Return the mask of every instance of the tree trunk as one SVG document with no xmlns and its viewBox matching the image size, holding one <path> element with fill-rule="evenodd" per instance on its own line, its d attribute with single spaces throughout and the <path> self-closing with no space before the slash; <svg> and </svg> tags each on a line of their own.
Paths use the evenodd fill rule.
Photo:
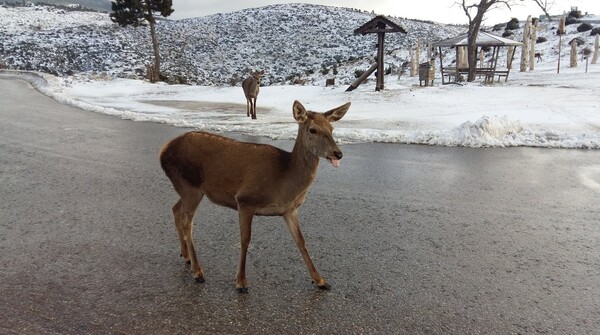
<svg viewBox="0 0 600 335">
<path fill-rule="evenodd" d="M 535 68 L 535 50 L 537 39 L 537 31 L 539 27 L 539 20 L 536 20 L 535 24 L 532 24 L 531 29 L 531 34 L 529 50 L 529 68 L 532 72 Z"/>
<path fill-rule="evenodd" d="M 478 8 L 478 11 L 474 19 L 470 22 L 467 40 L 468 40 L 467 52 L 469 71 L 467 81 L 471 82 L 476 79 L 477 61 L 477 39 L 483 19 L 483 17 L 487 8 Z"/>
<path fill-rule="evenodd" d="M 528 16 L 528 17 L 523 33 L 523 41 L 521 57 L 520 71 L 525 73 L 528 69 L 529 51 L 530 36 L 531 26 L 531 16 Z"/>
<path fill-rule="evenodd" d="M 149 78 L 150 82 L 154 83 L 160 81 L 160 59 L 159 46 L 156 35 L 155 26 L 155 22 L 153 18 L 149 20 L 152 42 L 154 53 L 154 68 L 151 74 L 149 74 Z M 148 15 L 152 15 L 151 10 L 148 10 Z"/>
<path fill-rule="evenodd" d="M 596 64 L 598 60 L 600 45 L 600 34 L 596 34 L 595 39 L 595 44 L 593 56 L 591 63 L 594 64 Z"/>
</svg>

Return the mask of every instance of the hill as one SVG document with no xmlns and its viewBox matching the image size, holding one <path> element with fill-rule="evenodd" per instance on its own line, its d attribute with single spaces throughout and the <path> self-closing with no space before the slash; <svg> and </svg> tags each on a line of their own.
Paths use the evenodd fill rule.
<svg viewBox="0 0 600 335">
<path fill-rule="evenodd" d="M 352 9 L 304 4 L 284 4 L 182 20 L 160 20 L 157 27 L 163 61 L 162 70 L 172 78 L 193 84 L 212 85 L 227 85 L 245 76 L 252 70 L 265 70 L 267 74 L 264 80 L 265 85 L 290 83 L 296 81 L 324 81 L 324 73 L 338 68 L 338 82 L 348 82 L 354 79 L 354 69 L 368 68 L 375 50 L 376 36 L 354 36 L 353 30 L 370 20 L 375 14 Z M 76 75 L 105 74 L 111 77 L 142 77 L 145 65 L 150 63 L 151 55 L 148 27 L 119 27 L 111 22 L 107 13 L 72 11 L 50 6 L 34 5 L 13 7 L 6 5 L 0 8 L 0 31 L 4 36 L 0 46 L 0 59 L 8 68 L 49 72 L 58 76 Z M 407 30 L 408 34 L 387 34 L 386 49 L 390 55 L 386 60 L 394 65 L 407 60 L 407 50 L 420 37 L 424 40 L 435 40 L 455 35 L 465 28 L 399 18 L 391 18 Z"/>
<path fill-rule="evenodd" d="M 369 68 L 375 51 L 376 35 L 355 36 L 352 31 L 374 17 L 375 14 L 355 9 L 304 4 L 282 4 L 184 20 L 158 20 L 157 31 L 163 60 L 161 69 L 172 83 L 185 83 L 203 85 L 237 85 L 253 70 L 264 70 L 266 74 L 262 85 L 278 85 L 298 83 L 323 85 L 327 77 L 335 75 L 338 84 L 346 85 L 353 81 L 359 72 Z M 146 64 L 150 64 L 152 55 L 148 27 L 121 27 L 111 22 L 107 13 L 86 11 L 69 6 L 6 4 L 0 7 L 0 64 L 11 69 L 42 71 L 60 76 L 128 78 L 143 79 Z M 409 33 L 386 34 L 386 68 L 397 67 L 409 59 L 409 49 L 415 47 L 419 38 L 424 41 L 437 41 L 466 32 L 465 26 L 445 25 L 431 22 L 390 17 Z M 543 22 L 538 33 L 542 39 L 536 47 L 543 55 L 545 62 L 554 61 L 558 56 L 557 20 Z M 567 34 L 563 38 L 564 45 L 576 37 L 581 41 L 580 49 L 593 47 L 594 38 L 589 31 L 578 31 L 579 24 L 567 25 Z M 522 21 L 519 28 L 512 30 L 511 39 L 522 41 Z M 504 32 L 503 25 L 495 25 L 493 33 L 501 36 Z M 595 23 L 594 16 L 581 18 L 585 22 Z M 562 54 L 565 58 L 570 50 L 563 45 Z M 518 69 L 519 51 L 513 66 Z M 450 55 L 444 59 L 449 62 L 455 58 Z"/>
</svg>

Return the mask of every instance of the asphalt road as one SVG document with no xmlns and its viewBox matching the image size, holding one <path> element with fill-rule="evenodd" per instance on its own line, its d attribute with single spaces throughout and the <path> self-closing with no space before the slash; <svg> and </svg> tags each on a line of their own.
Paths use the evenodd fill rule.
<svg viewBox="0 0 600 335">
<path fill-rule="evenodd" d="M 600 151 L 585 150 L 555 150 L 530 148 L 476 149 L 384 144 L 341 145 L 345 155 L 338 170 L 324 162 L 299 216 L 314 263 L 333 288 L 324 292 L 313 287 L 303 262 L 282 219 L 259 217 L 255 220 L 247 267 L 250 293 L 237 294 L 234 281 L 239 248 L 236 212 L 203 202 L 196 217 L 195 236 L 198 253 L 205 269 L 206 283 L 196 284 L 181 259 L 170 209 L 177 197 L 158 165 L 157 154 L 163 142 L 187 130 L 166 125 L 122 120 L 65 106 L 36 92 L 24 81 L 0 79 L 0 334 L 596 334 L 600 333 Z M 290 150 L 292 143 L 283 141 L 274 144 Z"/>
</svg>

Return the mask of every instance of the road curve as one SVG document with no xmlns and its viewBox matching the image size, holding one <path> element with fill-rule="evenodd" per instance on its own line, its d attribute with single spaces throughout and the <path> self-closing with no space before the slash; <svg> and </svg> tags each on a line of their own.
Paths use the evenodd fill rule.
<svg viewBox="0 0 600 335">
<path fill-rule="evenodd" d="M 170 209 L 177 197 L 159 167 L 157 155 L 162 143 L 187 130 L 160 124 L 127 121 L 66 106 L 42 95 L 25 82 L 0 77 L 0 333 L 15 334 L 538 334 L 591 334 L 600 331 L 600 217 L 600 151 L 556 150 L 526 148 L 478 149 L 382 144 L 346 145 L 339 170 L 324 163 L 300 213 L 301 225 L 316 266 L 332 286 L 331 291 L 320 291 L 311 284 L 302 260 L 281 218 L 256 218 L 247 266 L 250 293 L 239 295 L 233 287 L 239 245 L 236 212 L 203 202 L 196 217 L 195 235 L 198 254 L 205 268 L 206 284 L 196 284 L 180 257 Z M 293 143 L 282 141 L 274 144 L 289 150 Z M 247 139 L 272 143 L 266 139 Z"/>
</svg>

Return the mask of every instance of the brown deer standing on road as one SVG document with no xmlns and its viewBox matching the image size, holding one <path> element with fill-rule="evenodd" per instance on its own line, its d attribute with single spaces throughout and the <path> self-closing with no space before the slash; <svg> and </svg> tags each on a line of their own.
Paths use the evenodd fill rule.
<svg viewBox="0 0 600 335">
<path fill-rule="evenodd" d="M 252 119 L 256 119 L 256 102 L 259 91 L 261 77 L 264 76 L 264 71 L 252 73 L 250 77 L 246 78 L 242 83 L 242 87 L 246 98 L 247 104 L 247 115 L 248 117 L 252 116 Z"/>
<path fill-rule="evenodd" d="M 304 201 L 309 188 L 315 177 L 320 157 L 325 158 L 338 168 L 342 154 L 332 136 L 333 128 L 330 123 L 341 119 L 351 106 L 347 103 L 324 113 L 306 111 L 302 104 L 295 100 L 293 106 L 293 116 L 299 124 L 295 145 L 291 153 L 269 145 L 241 142 L 221 136 L 199 131 L 186 133 L 168 142 L 160 151 L 160 164 L 180 197 L 173 207 L 173 212 L 180 243 L 181 256 L 190 263 L 193 275 L 198 282 L 204 282 L 204 273 L 196 255 L 193 242 L 192 223 L 197 207 L 205 195 L 214 203 L 237 210 L 239 215 L 241 249 L 236 278 L 236 287 L 239 292 L 248 292 L 245 271 L 247 250 L 250 242 L 252 220 L 255 215 L 283 217 L 301 253 L 313 281 L 320 289 L 331 288 L 317 271 L 307 251 L 298 220 L 298 209 Z"/>
</svg>

